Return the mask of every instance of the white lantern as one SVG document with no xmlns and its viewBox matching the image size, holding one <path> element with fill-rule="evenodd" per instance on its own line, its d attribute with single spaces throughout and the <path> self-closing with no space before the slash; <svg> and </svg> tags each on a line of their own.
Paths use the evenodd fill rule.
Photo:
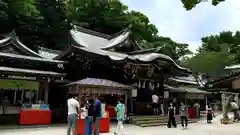
<svg viewBox="0 0 240 135">
<path fill-rule="evenodd" d="M 165 100 L 167 98 L 169 98 L 169 92 L 168 91 L 164 91 L 164 96 Z"/>
<path fill-rule="evenodd" d="M 132 92 L 132 97 L 137 97 L 137 89 L 133 89 Z"/>
</svg>

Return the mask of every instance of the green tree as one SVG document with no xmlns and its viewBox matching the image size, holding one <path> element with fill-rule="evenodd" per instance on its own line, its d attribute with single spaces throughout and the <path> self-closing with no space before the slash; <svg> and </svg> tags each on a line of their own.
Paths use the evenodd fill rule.
<svg viewBox="0 0 240 135">
<path fill-rule="evenodd" d="M 217 52 L 213 51 L 201 51 L 191 58 L 185 61 L 184 60 L 184 65 L 192 70 L 195 75 L 200 74 L 198 73 L 202 74 L 208 79 L 214 78 L 224 73 L 224 68 L 227 66 L 231 65 L 233 62 L 233 58 L 229 52 L 227 47 L 226 45 L 222 45 L 221 51 Z"/>
<path fill-rule="evenodd" d="M 175 42 L 169 38 L 168 37 L 154 36 L 151 42 L 145 43 L 143 47 L 146 48 L 160 48 L 158 49 L 158 53 L 160 53 L 165 54 L 169 56 L 173 59 L 177 61 L 182 57 L 189 54 L 193 54 L 192 53 L 188 48 L 189 45 L 184 43 L 179 43 Z"/>
<path fill-rule="evenodd" d="M 1 17 L 0 18 L 1 19 L 0 22 L 3 29 L 1 29 L 1 33 L 8 32 L 14 30 L 15 30 L 18 36 L 20 36 L 21 40 L 25 43 L 25 41 L 29 41 L 28 39 L 33 39 L 37 36 L 36 32 L 37 28 L 37 25 L 36 25 L 39 19 L 40 19 L 38 10 L 36 9 L 36 5 L 35 0 L 1 0 L 0 3 L 1 8 L 0 13 Z M 29 42 L 29 47 L 36 50 L 37 46 L 34 43 L 34 40 L 32 40 L 33 42 Z M 28 37 L 27 40 L 25 37 Z"/>
<path fill-rule="evenodd" d="M 233 33 L 229 31 L 223 31 L 225 32 L 220 32 L 220 34 L 216 35 L 212 35 L 207 37 L 203 37 L 202 40 L 202 45 L 199 50 L 200 52 L 203 51 L 207 51 L 220 52 L 223 44 L 227 49 L 231 55 L 234 59 L 234 63 L 240 63 L 240 44 L 240 32 L 238 31 L 235 33 Z"/>
<path fill-rule="evenodd" d="M 68 33 L 70 28 L 71 28 L 70 23 L 70 22 L 67 17 L 66 9 L 66 5 L 64 2 L 64 0 L 60 0 L 56 1 L 46 0 L 48 1 L 40 1 L 37 5 L 40 14 L 43 18 L 39 25 L 38 36 L 39 34 L 39 43 L 38 45 L 48 48 L 55 49 L 62 49 L 66 48 L 69 43 Z"/>
<path fill-rule="evenodd" d="M 131 36 L 140 43 L 142 43 L 144 48 L 148 48 L 163 47 L 159 51 L 159 53 L 163 53 L 168 55 L 176 59 L 186 54 L 191 53 L 188 49 L 188 44 L 180 44 L 173 41 L 169 38 L 157 36 L 158 30 L 155 25 L 151 24 L 147 16 L 140 12 L 134 11 L 128 11 L 128 7 L 122 3 L 118 0 L 83 0 L 81 1 L 75 0 L 68 2 L 69 7 L 68 18 L 70 18 L 73 22 L 89 29 L 108 34 L 113 34 L 122 30 L 129 26 L 131 29 Z"/>
<path fill-rule="evenodd" d="M 9 17 L 6 11 L 7 11 L 8 7 L 8 5 L 5 1 L 1 0 L 0 1 L 0 27 L 1 25 L 0 33 L 3 33 L 9 30 L 7 30 L 8 26 L 7 28 L 9 18 L 7 17 Z"/>
<path fill-rule="evenodd" d="M 190 10 L 198 5 L 199 3 L 211 1 L 211 4 L 215 6 L 224 1 L 226 0 L 181 0 L 183 4 L 185 9 L 188 10 Z"/>
<path fill-rule="evenodd" d="M 14 29 L 22 42 L 32 49 L 37 51 L 37 46 L 42 46 L 53 49 L 62 49 L 67 47 L 68 41 L 68 31 L 71 27 L 71 22 L 73 23 L 92 30 L 108 34 L 114 34 L 128 27 L 131 29 L 131 34 L 132 38 L 140 43 L 149 43 L 144 45 L 145 48 L 160 47 L 164 44 L 164 46 L 159 52 L 169 55 L 175 59 L 176 59 L 190 52 L 187 44 L 180 44 L 173 41 L 169 38 L 157 36 L 158 30 L 155 25 L 150 23 L 148 17 L 140 12 L 134 11 L 129 11 L 127 6 L 118 0 L 73 0 L 65 1 L 67 0 L 47 1 L 39 1 L 35 4 L 35 0 L 0 0 L 0 17 L 2 26 L 7 26 L 0 30 L 3 31 L 10 31 Z"/>
</svg>

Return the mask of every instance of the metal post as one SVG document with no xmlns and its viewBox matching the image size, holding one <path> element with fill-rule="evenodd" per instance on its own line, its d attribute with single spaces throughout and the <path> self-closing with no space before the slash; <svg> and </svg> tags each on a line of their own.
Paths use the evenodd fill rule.
<svg viewBox="0 0 240 135">
<path fill-rule="evenodd" d="M 17 103 L 16 102 L 16 99 L 17 91 L 16 89 L 14 92 L 14 99 L 13 104 Z"/>
<path fill-rule="evenodd" d="M 48 82 L 44 81 L 44 104 L 48 104 L 48 97 L 49 91 Z"/>
<path fill-rule="evenodd" d="M 24 90 L 22 90 L 21 97 L 21 102 L 23 103 L 24 94 Z"/>
</svg>

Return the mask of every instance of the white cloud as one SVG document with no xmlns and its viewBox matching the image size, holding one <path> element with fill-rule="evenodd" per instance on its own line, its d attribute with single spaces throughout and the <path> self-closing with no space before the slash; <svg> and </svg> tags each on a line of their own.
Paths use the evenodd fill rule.
<svg viewBox="0 0 240 135">
<path fill-rule="evenodd" d="M 142 12 L 148 16 L 152 23 L 156 25 L 159 31 L 159 35 L 171 37 L 174 41 L 183 42 L 190 44 L 189 48 L 193 51 L 195 51 L 201 43 L 200 38 L 211 34 L 216 34 L 222 31 L 229 31 L 227 30 L 233 31 L 240 30 L 240 0 L 227 0 L 215 7 L 210 4 L 212 3 L 205 2 L 200 4 L 195 8 L 190 11 L 186 11 L 183 7 L 181 0 L 147 0 L 149 1 L 143 0 L 121 0 L 127 5 L 128 5 L 130 10 L 136 10 Z"/>
</svg>

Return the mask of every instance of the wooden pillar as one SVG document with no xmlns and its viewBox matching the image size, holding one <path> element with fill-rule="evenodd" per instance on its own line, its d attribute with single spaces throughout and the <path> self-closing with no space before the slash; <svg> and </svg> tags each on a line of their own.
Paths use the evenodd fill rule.
<svg viewBox="0 0 240 135">
<path fill-rule="evenodd" d="M 49 83 L 46 81 L 44 81 L 44 103 L 47 104 L 48 104 L 48 99 L 49 95 L 48 97 L 49 93 Z"/>
<path fill-rule="evenodd" d="M 128 92 L 125 92 L 125 106 L 127 114 L 128 112 L 128 108 L 127 110 L 128 107 L 128 103 L 127 105 L 128 99 Z"/>
<path fill-rule="evenodd" d="M 132 90 L 130 93 L 130 98 L 129 96 L 130 103 L 129 101 L 130 105 L 130 113 L 128 114 L 133 115 L 134 115 L 133 108 L 133 99 Z"/>
</svg>

